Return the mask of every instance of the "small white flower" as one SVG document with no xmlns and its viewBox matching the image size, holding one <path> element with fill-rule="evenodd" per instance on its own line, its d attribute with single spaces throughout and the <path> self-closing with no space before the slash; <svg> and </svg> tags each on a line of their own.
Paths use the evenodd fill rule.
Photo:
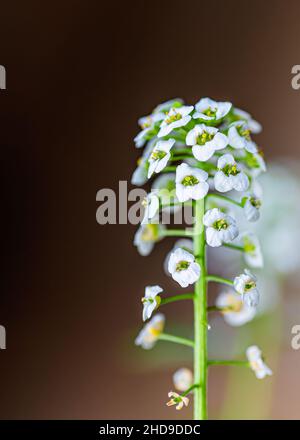
<svg viewBox="0 0 300 440">
<path fill-rule="evenodd" d="M 194 107 L 192 106 L 183 106 L 176 108 L 172 107 L 167 114 L 164 119 L 160 126 L 160 130 L 157 135 L 159 137 L 167 136 L 170 133 L 176 128 L 182 127 L 188 124 L 191 119 L 190 113 L 193 111 Z"/>
<path fill-rule="evenodd" d="M 242 295 L 243 301 L 250 307 L 257 307 L 259 300 L 259 292 L 257 288 L 257 279 L 249 270 L 245 269 L 243 274 L 237 276 L 234 280 L 234 287 L 237 292 Z"/>
<path fill-rule="evenodd" d="M 150 115 L 143 117 L 140 118 L 138 122 L 140 126 L 143 129 L 137 135 L 134 139 L 135 144 L 137 149 L 143 147 L 147 140 L 149 140 L 156 136 L 157 132 L 157 126 L 155 126 L 158 122 L 162 121 L 165 117 L 164 113 L 160 112 L 158 113 L 154 113 Z"/>
<path fill-rule="evenodd" d="M 239 232 L 234 218 L 226 214 L 219 209 L 215 208 L 207 211 L 203 218 L 203 222 L 206 227 L 206 240 L 208 245 L 214 247 L 218 247 L 233 240 L 237 237 Z"/>
<path fill-rule="evenodd" d="M 161 205 L 166 205 L 162 207 L 162 212 L 170 212 L 174 213 L 182 208 L 180 204 L 176 205 L 178 201 L 176 194 L 176 186 L 175 182 L 176 174 L 174 173 L 163 173 L 156 178 L 153 182 L 151 187 L 152 191 L 156 191 L 161 201 Z M 172 205 L 174 202 L 174 206 Z"/>
<path fill-rule="evenodd" d="M 266 164 L 263 157 L 263 153 L 259 152 L 251 154 L 245 151 L 244 150 L 244 155 L 243 159 L 245 163 L 249 169 L 250 174 L 254 177 L 258 177 L 261 173 L 266 172 Z"/>
<path fill-rule="evenodd" d="M 168 394 L 169 399 L 170 397 L 170 401 L 168 401 L 166 405 L 169 406 L 177 405 L 176 406 L 176 410 L 181 410 L 185 404 L 185 406 L 188 406 L 189 402 L 189 399 L 186 397 L 184 397 L 175 392 L 170 391 Z"/>
<path fill-rule="evenodd" d="M 165 118 L 165 114 L 162 112 L 158 112 L 150 115 L 139 118 L 138 122 L 141 128 L 143 129 L 152 128 L 154 125 L 156 123 L 163 120 Z"/>
<path fill-rule="evenodd" d="M 188 238 L 182 238 L 178 240 L 177 240 L 174 245 L 172 249 L 166 256 L 164 263 L 164 270 L 167 275 L 170 276 L 170 274 L 168 270 L 168 265 L 171 254 L 178 248 L 184 248 L 182 249 L 189 251 L 187 252 L 193 253 L 193 240 L 192 240 Z"/>
<path fill-rule="evenodd" d="M 251 369 L 253 370 L 255 374 L 258 379 L 262 379 L 266 377 L 267 376 L 271 376 L 272 372 L 270 368 L 264 363 L 261 350 L 256 346 L 250 346 L 246 351 L 246 355 L 250 364 Z"/>
<path fill-rule="evenodd" d="M 170 139 L 166 141 L 161 140 L 157 142 L 157 143 L 153 149 L 152 153 L 151 153 L 148 161 L 149 163 L 148 178 L 150 178 L 154 172 L 157 173 L 161 172 L 166 166 L 171 156 L 170 150 L 171 150 L 175 143 L 175 139 Z"/>
<path fill-rule="evenodd" d="M 183 104 L 183 100 L 179 98 L 175 98 L 167 101 L 160 104 L 154 109 L 153 113 L 163 113 L 165 114 L 167 112 L 172 108 L 177 108 L 182 106 Z M 165 118 L 165 115 L 164 116 Z"/>
<path fill-rule="evenodd" d="M 142 156 L 138 159 L 137 163 L 137 167 L 133 173 L 132 175 L 131 182 L 133 185 L 140 186 L 144 185 L 147 182 L 148 178 L 148 160 L 155 144 L 157 140 L 153 139 L 147 143 L 147 145 L 144 150 Z"/>
<path fill-rule="evenodd" d="M 159 208 L 159 198 L 155 192 L 150 192 L 145 198 L 142 203 L 142 204 L 145 209 L 144 215 L 143 219 L 141 223 L 143 225 L 150 223 L 153 218 L 157 215 Z"/>
<path fill-rule="evenodd" d="M 246 191 L 249 186 L 249 181 L 248 177 L 240 168 L 231 154 L 225 154 L 219 158 L 217 164 L 218 170 L 214 177 L 214 181 L 215 189 L 220 192 L 226 192 L 234 189 L 237 191 Z"/>
<path fill-rule="evenodd" d="M 152 317 L 152 318 L 143 328 L 140 332 L 135 340 L 135 344 L 145 349 L 151 349 L 155 344 L 160 335 L 163 331 L 165 322 L 165 316 L 159 313 Z"/>
<path fill-rule="evenodd" d="M 184 202 L 191 199 L 197 200 L 201 199 L 205 197 L 209 189 L 209 185 L 206 181 L 208 178 L 208 174 L 204 170 L 192 167 L 184 163 L 183 163 L 177 167 L 176 172 L 176 193 L 177 197 L 180 202 Z"/>
<path fill-rule="evenodd" d="M 193 116 L 194 119 L 200 119 L 205 122 L 210 121 L 217 121 L 225 117 L 229 112 L 232 106 L 231 102 L 218 102 L 213 100 L 209 98 L 202 98 L 195 106 L 196 111 Z"/>
<path fill-rule="evenodd" d="M 217 128 L 207 126 L 203 124 L 199 124 L 194 127 L 186 136 L 186 144 L 192 147 L 193 154 L 196 159 L 200 161 L 206 161 L 214 155 L 215 151 L 220 150 L 226 148 L 228 141 L 227 136 L 219 132 Z"/>
<path fill-rule="evenodd" d="M 256 194 L 251 194 L 247 199 L 244 206 L 244 211 L 246 219 L 250 222 L 254 222 L 258 220 L 260 216 L 261 201 L 262 200 L 254 195 Z"/>
<path fill-rule="evenodd" d="M 217 307 L 224 308 L 228 309 L 222 312 L 224 319 L 229 325 L 234 326 L 240 326 L 245 324 L 253 319 L 256 313 L 256 309 L 252 307 L 247 306 L 242 300 L 241 295 L 232 290 L 228 290 L 220 293 L 216 300 Z"/>
<path fill-rule="evenodd" d="M 163 292 L 163 290 L 160 286 L 156 285 L 154 286 L 147 286 L 145 289 L 145 295 L 142 299 L 143 307 L 143 321 L 150 319 L 154 310 L 158 308 L 160 304 L 161 300 L 160 296 L 158 294 L 162 292 Z"/>
<path fill-rule="evenodd" d="M 134 237 L 134 244 L 137 248 L 140 255 L 145 256 L 149 255 L 153 249 L 154 245 L 160 238 L 160 232 L 164 227 L 164 225 L 151 223 L 152 224 L 145 224 L 140 226 L 136 233 Z"/>
<path fill-rule="evenodd" d="M 179 368 L 173 375 L 173 380 L 175 388 L 179 391 L 185 392 L 183 391 L 185 391 L 192 386 L 193 382 L 193 374 L 190 369 L 186 368 Z"/>
<path fill-rule="evenodd" d="M 253 268 L 262 268 L 264 264 L 264 262 L 260 244 L 258 239 L 254 233 L 248 232 L 246 232 L 241 235 L 241 241 L 244 248 L 244 258 L 247 265 Z"/>
<path fill-rule="evenodd" d="M 240 120 L 244 120 L 247 124 L 249 128 L 249 129 L 252 133 L 257 134 L 261 132 L 262 131 L 262 127 L 260 123 L 253 119 L 251 115 L 247 112 L 243 110 L 236 108 L 234 108 L 233 112 L 234 116 Z"/>
<path fill-rule="evenodd" d="M 255 143 L 251 140 L 250 131 L 249 127 L 245 121 L 236 121 L 231 124 L 228 131 L 228 140 L 230 146 L 236 149 L 244 149 L 250 153 L 257 153 L 257 147 Z"/>
<path fill-rule="evenodd" d="M 177 248 L 174 252 L 171 253 L 168 265 L 168 269 L 173 279 L 179 283 L 182 287 L 186 287 L 190 284 L 192 284 L 198 280 L 200 276 L 201 269 L 199 264 L 195 262 L 195 256 L 181 248 Z"/>
</svg>

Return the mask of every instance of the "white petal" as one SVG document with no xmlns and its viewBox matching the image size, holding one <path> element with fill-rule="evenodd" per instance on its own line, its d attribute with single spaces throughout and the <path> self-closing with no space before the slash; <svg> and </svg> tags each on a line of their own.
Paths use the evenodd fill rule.
<svg viewBox="0 0 300 440">
<path fill-rule="evenodd" d="M 224 171 L 217 171 L 214 177 L 214 185 L 216 190 L 220 192 L 226 192 L 231 190 L 232 188 L 232 180 L 229 178 L 232 176 L 227 176 L 222 172 Z"/>
<path fill-rule="evenodd" d="M 219 158 L 217 163 L 217 167 L 220 169 L 222 169 L 227 165 L 235 165 L 236 162 L 235 161 L 234 157 L 230 154 L 225 154 Z"/>
<path fill-rule="evenodd" d="M 234 176 L 230 176 L 232 181 L 232 187 L 237 191 L 245 191 L 248 189 L 249 185 L 249 180 L 248 176 L 244 173 L 243 172 L 239 172 L 238 174 Z"/>
<path fill-rule="evenodd" d="M 208 245 L 212 247 L 218 247 L 222 245 L 222 240 L 221 242 L 219 231 L 218 232 L 215 228 L 209 227 L 206 230 L 206 240 Z"/>
<path fill-rule="evenodd" d="M 200 161 L 206 161 L 212 157 L 215 151 L 213 147 L 207 143 L 208 144 L 206 144 L 202 146 L 198 145 L 194 145 L 192 149 L 193 154 L 196 159 Z"/>
</svg>

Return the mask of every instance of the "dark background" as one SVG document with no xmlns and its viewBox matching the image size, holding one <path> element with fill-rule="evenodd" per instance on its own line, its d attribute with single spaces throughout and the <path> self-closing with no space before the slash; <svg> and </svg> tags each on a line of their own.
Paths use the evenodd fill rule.
<svg viewBox="0 0 300 440">
<path fill-rule="evenodd" d="M 172 386 L 171 374 L 178 365 L 166 365 L 162 368 L 139 367 L 143 355 L 145 364 L 152 357 L 130 346 L 141 324 L 140 298 L 145 284 L 168 283 L 160 268 L 172 241 L 167 239 L 146 259 L 139 256 L 132 244 L 135 227 L 130 225 L 98 225 L 95 219 L 97 190 L 105 187 L 117 189 L 119 180 L 129 180 L 138 156 L 132 141 L 138 129 L 136 120 L 164 100 L 179 96 L 192 104 L 203 96 L 230 100 L 254 114 L 265 128 L 259 139 L 267 160 L 286 155 L 298 156 L 300 93 L 291 88 L 291 67 L 299 62 L 299 22 L 300 4 L 296 1 L 234 1 L 110 2 L 65 0 L 48 2 L 7 2 L 1 6 L 0 47 L 0 63 L 7 69 L 7 90 L 0 91 L 2 210 L 2 246 L 0 322 L 7 329 L 7 349 L 0 352 L 0 418 L 171 418 L 179 415 L 165 407 L 166 394 Z M 210 383 L 210 406 L 218 407 L 222 384 L 222 373 L 212 372 Z M 275 398 L 272 413 L 273 418 L 297 417 L 298 409 L 292 403 L 288 411 L 281 405 L 277 407 Z M 181 306 L 180 319 L 189 320 L 191 309 Z M 290 403 L 299 398 L 291 385 L 288 393 Z M 175 319 L 178 309 L 172 306 L 169 313 Z M 282 396 L 282 387 L 277 387 L 277 397 Z M 296 368 L 290 364 L 289 375 Z"/>
</svg>

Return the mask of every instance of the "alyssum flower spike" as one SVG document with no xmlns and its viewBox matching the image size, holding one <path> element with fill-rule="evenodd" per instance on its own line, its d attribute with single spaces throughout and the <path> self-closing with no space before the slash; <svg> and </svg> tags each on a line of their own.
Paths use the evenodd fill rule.
<svg viewBox="0 0 300 440">
<path fill-rule="evenodd" d="M 167 404 L 179 410 L 187 406 L 193 396 L 194 420 L 207 419 L 207 385 L 208 367 L 216 365 L 235 365 L 248 367 L 260 379 L 272 373 L 263 360 L 260 349 L 255 345 L 248 347 L 243 360 L 220 360 L 208 358 L 207 336 L 208 328 L 208 312 L 219 311 L 229 325 L 240 326 L 254 318 L 259 300 L 259 291 L 256 277 L 248 268 L 231 279 L 208 273 L 206 247 L 227 247 L 243 253 L 245 262 L 251 269 L 263 266 L 263 260 L 259 242 L 251 231 L 241 231 L 234 214 L 239 209 L 249 222 L 257 221 L 260 217 L 261 195 L 257 193 L 259 174 L 267 170 L 261 153 L 251 136 L 261 131 L 261 126 L 246 112 L 235 107 L 229 102 L 218 102 L 208 98 L 202 98 L 194 105 L 185 105 L 181 99 L 175 99 L 158 105 L 150 115 L 140 118 L 139 123 L 142 129 L 135 138 L 136 148 L 145 147 L 132 178 L 132 183 L 139 186 L 154 178 L 152 189 L 143 203 L 145 210 L 142 222 L 133 241 L 141 255 L 148 255 L 159 240 L 173 236 L 179 239 L 172 249 L 164 266 L 173 280 L 183 288 L 189 287 L 189 292 L 178 295 L 165 295 L 166 288 L 155 284 L 146 287 L 142 300 L 142 320 L 147 321 L 134 342 L 145 349 L 150 349 L 160 340 L 186 345 L 193 351 L 193 372 L 183 367 L 174 374 L 174 385 L 178 392 L 169 391 Z M 167 307 L 168 303 L 191 299 L 194 306 L 194 338 L 190 339 L 165 333 L 165 317 L 161 310 Z M 174 213 L 188 204 L 193 208 L 193 228 L 170 229 L 160 222 L 162 212 L 167 209 Z M 215 304 L 208 306 L 207 292 L 210 281 L 219 283 L 222 288 Z M 166 201 L 166 190 L 172 190 L 173 201 L 168 208 Z"/>
</svg>

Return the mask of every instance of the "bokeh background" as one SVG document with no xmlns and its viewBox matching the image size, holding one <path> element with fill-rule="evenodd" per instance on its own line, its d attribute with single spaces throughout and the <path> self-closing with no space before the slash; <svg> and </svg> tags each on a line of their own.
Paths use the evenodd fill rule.
<svg viewBox="0 0 300 440">
<path fill-rule="evenodd" d="M 165 407 L 167 393 L 172 387 L 172 374 L 179 366 L 190 366 L 190 351 L 161 342 L 150 353 L 134 347 L 133 340 L 141 325 L 141 298 L 145 284 L 159 283 L 172 293 L 178 288 L 163 273 L 162 263 L 174 240 L 166 238 L 147 259 L 139 256 L 132 244 L 135 227 L 130 225 L 98 225 L 95 219 L 97 190 L 106 187 L 117 190 L 119 180 L 130 180 L 138 155 L 132 140 L 138 130 L 136 120 L 164 100 L 179 96 L 192 103 L 204 96 L 229 100 L 251 112 L 263 125 L 264 129 L 257 139 L 269 163 L 285 164 L 289 158 L 287 175 L 298 178 L 300 93 L 291 88 L 291 67 L 299 62 L 299 1 L 238 1 L 106 2 L 69 0 L 45 2 L 30 1 L 26 2 L 7 2 L 1 6 L 0 62 L 7 69 L 7 91 L 0 91 L 2 212 L 0 323 L 7 329 L 7 349 L 0 351 L 0 418 L 158 419 L 191 417 L 190 407 L 180 413 Z M 275 374 L 271 379 L 258 382 L 250 371 L 242 372 L 233 367 L 211 369 L 209 380 L 209 404 L 211 418 L 298 418 L 300 414 L 299 380 L 300 352 L 290 349 L 291 326 L 300 324 L 297 267 L 292 273 L 270 274 L 273 282 L 266 290 L 272 306 L 255 321 L 240 329 L 229 328 L 220 317 L 214 315 L 210 341 L 211 349 L 229 356 L 254 342 L 261 346 Z M 189 333 L 193 313 L 190 304 L 175 304 L 166 309 L 169 329 Z M 273 240 L 274 254 L 282 253 L 281 242 Z M 282 209 L 279 201 L 273 215 L 275 221 Z M 280 195 L 283 200 L 291 188 L 288 184 Z M 298 191 L 292 200 L 297 204 Z"/>
</svg>

